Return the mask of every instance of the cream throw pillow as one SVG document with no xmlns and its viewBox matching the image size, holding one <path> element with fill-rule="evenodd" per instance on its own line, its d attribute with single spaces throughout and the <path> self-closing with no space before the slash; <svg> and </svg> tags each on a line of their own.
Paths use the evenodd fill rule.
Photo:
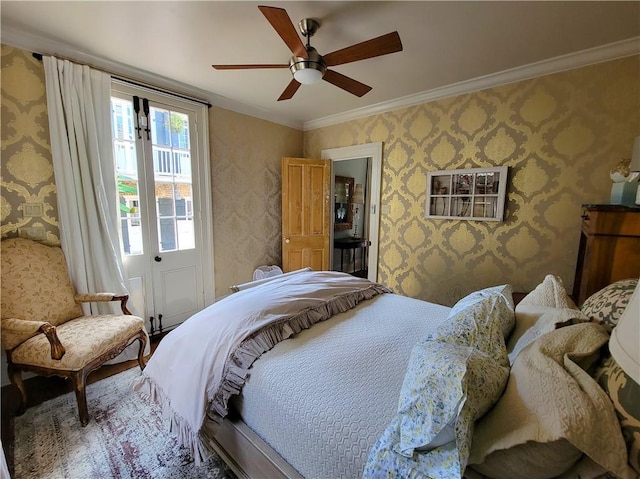
<svg viewBox="0 0 640 479">
<path fill-rule="evenodd" d="M 515 309 L 515 327 L 507 342 L 507 349 L 511 365 L 521 350 L 540 336 L 561 326 L 588 321 L 588 317 L 582 314 L 568 294 L 560 277 L 553 275 L 547 275 L 542 282 L 530 293 L 522 299 Z"/>
</svg>

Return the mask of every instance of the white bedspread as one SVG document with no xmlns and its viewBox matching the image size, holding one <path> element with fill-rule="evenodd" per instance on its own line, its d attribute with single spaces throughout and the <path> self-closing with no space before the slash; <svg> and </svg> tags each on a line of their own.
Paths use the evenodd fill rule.
<svg viewBox="0 0 640 479">
<path fill-rule="evenodd" d="M 207 451 L 199 435 L 209 403 L 220 417 L 226 415 L 228 398 L 242 388 L 248 368 L 255 359 L 278 342 L 335 314 L 352 308 L 360 301 L 388 291 L 380 285 L 342 273 L 302 271 L 298 274 L 281 276 L 265 284 L 233 294 L 199 312 L 163 338 L 134 388 L 141 394 L 158 402 L 171 421 L 171 430 L 177 434 L 179 442 L 190 449 L 197 462 L 207 457 Z"/>
<path fill-rule="evenodd" d="M 304 477 L 317 479 L 360 478 L 370 449 L 383 432 L 396 411 L 399 394 L 412 347 L 446 319 L 450 308 L 393 294 L 383 294 L 365 302 L 277 345 L 253 364 L 240 397 L 232 402 L 245 422 Z"/>
</svg>

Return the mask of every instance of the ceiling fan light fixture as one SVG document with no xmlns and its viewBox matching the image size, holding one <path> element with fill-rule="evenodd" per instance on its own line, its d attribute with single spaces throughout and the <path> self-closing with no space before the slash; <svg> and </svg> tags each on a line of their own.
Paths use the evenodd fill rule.
<svg viewBox="0 0 640 479">
<path fill-rule="evenodd" d="M 292 67 L 293 78 L 297 81 L 302 84 L 312 84 L 316 83 L 321 80 L 325 72 L 317 67 L 317 64 L 308 66 L 301 66 L 296 63 L 297 67 L 295 70 Z"/>
<path fill-rule="evenodd" d="M 307 50 L 309 55 L 308 59 L 294 56 L 290 59 L 289 68 L 295 80 L 302 84 L 312 84 L 316 83 L 322 79 L 326 71 L 326 65 L 321 57 L 313 47 L 308 47 Z"/>
</svg>

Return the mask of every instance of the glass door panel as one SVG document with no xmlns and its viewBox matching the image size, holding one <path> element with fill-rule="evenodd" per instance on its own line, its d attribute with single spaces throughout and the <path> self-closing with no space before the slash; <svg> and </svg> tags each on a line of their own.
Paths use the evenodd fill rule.
<svg viewBox="0 0 640 479">
<path fill-rule="evenodd" d="M 112 117 L 113 147 L 121 222 L 120 232 L 122 245 L 125 256 L 144 254 L 141 219 L 140 188 L 138 170 L 138 160 L 136 146 L 136 137 L 134 125 L 134 114 L 132 101 L 116 97 L 112 97 L 111 101 Z"/>
<path fill-rule="evenodd" d="M 159 251 L 164 252 L 191 249 L 195 248 L 195 234 L 193 218 L 193 197 L 189 121 L 188 116 L 182 113 L 165 109 L 150 107 L 152 151 L 154 170 L 154 182 Z"/>
</svg>

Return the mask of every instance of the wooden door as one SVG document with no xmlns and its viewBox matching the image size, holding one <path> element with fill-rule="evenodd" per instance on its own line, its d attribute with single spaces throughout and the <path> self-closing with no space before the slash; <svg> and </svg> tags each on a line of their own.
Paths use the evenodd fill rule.
<svg viewBox="0 0 640 479">
<path fill-rule="evenodd" d="M 282 249 L 283 271 L 288 272 L 310 266 L 313 270 L 329 270 L 330 249 L 331 173 L 331 164 L 329 160 L 284 157 L 282 161 Z"/>
</svg>

